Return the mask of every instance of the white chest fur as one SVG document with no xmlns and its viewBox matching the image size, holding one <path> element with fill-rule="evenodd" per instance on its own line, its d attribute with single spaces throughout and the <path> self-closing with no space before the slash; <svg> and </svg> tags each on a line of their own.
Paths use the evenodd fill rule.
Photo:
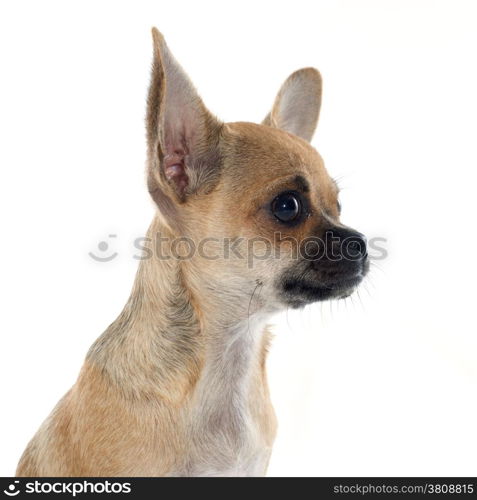
<svg viewBox="0 0 477 500">
<path fill-rule="evenodd" d="M 184 469 L 179 474 L 198 476 L 255 476 L 264 474 L 271 450 L 265 443 L 259 423 L 251 411 L 251 405 L 259 405 L 263 403 L 252 396 L 252 387 L 258 372 L 263 333 L 263 320 L 251 319 L 223 332 L 216 342 L 212 343 L 208 353 L 204 372 L 197 386 L 190 414 L 190 449 Z"/>
</svg>

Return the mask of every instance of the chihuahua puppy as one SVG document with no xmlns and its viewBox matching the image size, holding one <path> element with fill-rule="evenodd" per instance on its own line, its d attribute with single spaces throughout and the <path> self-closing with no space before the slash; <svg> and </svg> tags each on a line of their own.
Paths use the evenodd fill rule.
<svg viewBox="0 0 477 500">
<path fill-rule="evenodd" d="M 158 29 L 153 29 L 153 64 L 147 111 L 148 189 L 158 209 L 143 246 L 149 258 L 142 259 L 130 297 L 121 314 L 91 347 L 75 385 L 60 401 L 28 445 L 18 465 L 17 476 L 260 476 L 266 473 L 276 431 L 276 420 L 269 396 L 265 365 L 270 336 L 265 324 L 271 314 L 289 307 L 301 307 L 313 302 L 344 297 L 352 293 L 368 269 L 365 237 L 341 223 L 337 184 L 329 176 L 317 151 L 310 144 L 320 111 L 322 81 L 318 70 L 309 67 L 295 72 L 282 85 L 270 113 L 261 124 L 220 122 L 208 111 L 185 72 L 175 60 Z M 199 250 L 191 256 L 190 246 Z"/>
</svg>

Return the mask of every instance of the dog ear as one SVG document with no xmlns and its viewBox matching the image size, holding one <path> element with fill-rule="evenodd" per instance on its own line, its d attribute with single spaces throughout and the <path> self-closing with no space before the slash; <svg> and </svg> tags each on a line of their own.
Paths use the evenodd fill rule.
<svg viewBox="0 0 477 500">
<path fill-rule="evenodd" d="M 147 120 L 148 160 L 148 188 L 155 202 L 167 211 L 171 206 L 171 202 L 184 202 L 189 195 L 208 188 L 218 175 L 218 160 L 217 146 L 221 125 L 206 108 L 190 80 L 169 50 L 162 35 L 157 29 L 152 29 L 154 51 L 151 82 L 148 97 Z"/>
<path fill-rule="evenodd" d="M 314 68 L 302 68 L 291 74 L 283 84 L 278 93 L 271 111 L 264 120 L 262 124 L 282 129 L 298 136 L 310 142 L 317 124 L 321 105 L 322 83 L 322 79 L 320 73 Z"/>
</svg>

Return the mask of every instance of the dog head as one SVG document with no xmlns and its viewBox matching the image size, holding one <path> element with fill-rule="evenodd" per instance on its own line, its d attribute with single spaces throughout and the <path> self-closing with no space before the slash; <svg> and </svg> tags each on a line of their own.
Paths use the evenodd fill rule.
<svg viewBox="0 0 477 500">
<path fill-rule="evenodd" d="M 148 188 L 159 209 L 159 217 L 173 235 L 188 239 L 188 258 L 184 260 L 184 271 L 194 278 L 199 293 L 209 292 L 218 298 L 226 295 L 228 302 L 248 300 L 259 287 L 261 305 L 276 310 L 287 306 L 298 307 L 316 301 L 347 296 L 355 289 L 368 269 L 366 241 L 363 235 L 341 223 L 337 185 L 327 173 L 322 158 L 310 144 L 319 116 L 322 84 L 319 72 L 312 68 L 301 69 L 292 74 L 281 87 L 270 112 L 261 124 L 243 123 L 222 123 L 208 111 L 189 79 L 170 52 L 161 34 L 153 29 L 154 56 L 147 117 L 148 149 Z"/>
</svg>

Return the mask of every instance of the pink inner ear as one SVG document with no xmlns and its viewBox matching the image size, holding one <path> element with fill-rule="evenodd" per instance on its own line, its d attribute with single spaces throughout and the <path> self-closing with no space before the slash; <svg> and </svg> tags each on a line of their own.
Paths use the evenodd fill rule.
<svg viewBox="0 0 477 500">
<path fill-rule="evenodd" d="M 176 186 L 177 190 L 180 192 L 181 196 L 184 192 L 184 191 L 188 184 L 188 177 L 185 170 L 183 163 L 174 163 L 166 166 L 164 171 L 166 176 L 167 180 L 173 182 Z"/>
</svg>

